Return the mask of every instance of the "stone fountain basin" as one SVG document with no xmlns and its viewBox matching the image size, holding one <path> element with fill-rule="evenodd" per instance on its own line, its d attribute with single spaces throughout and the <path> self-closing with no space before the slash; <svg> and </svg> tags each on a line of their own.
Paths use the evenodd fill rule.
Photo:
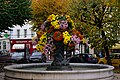
<svg viewBox="0 0 120 80">
<path fill-rule="evenodd" d="M 31 64 L 18 64 L 4 67 L 5 73 L 5 80 L 113 80 L 114 75 L 113 71 L 114 67 L 112 66 L 100 64 L 93 64 L 77 63 L 71 63 L 70 65 L 72 66 L 73 70 L 71 71 L 46 71 L 46 67 L 50 65 L 50 63 L 35 63 Z"/>
</svg>

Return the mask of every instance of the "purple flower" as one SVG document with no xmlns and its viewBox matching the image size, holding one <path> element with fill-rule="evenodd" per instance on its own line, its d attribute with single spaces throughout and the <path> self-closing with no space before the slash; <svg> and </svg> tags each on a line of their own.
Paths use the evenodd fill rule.
<svg viewBox="0 0 120 80">
<path fill-rule="evenodd" d="M 40 28 L 43 32 L 45 29 L 45 25 L 43 23 Z"/>
<path fill-rule="evenodd" d="M 60 28 L 62 29 L 66 29 L 68 26 L 68 24 L 66 20 L 61 20 L 60 23 Z"/>
<path fill-rule="evenodd" d="M 36 36 L 32 41 L 33 46 L 34 45 L 37 45 L 38 43 L 38 38 Z"/>
<path fill-rule="evenodd" d="M 48 22 L 46 21 L 41 25 L 40 29 L 43 31 L 45 31 L 45 26 L 46 26 Z"/>
<path fill-rule="evenodd" d="M 73 43 L 75 44 L 79 44 L 80 42 L 80 38 L 75 35 L 72 35 L 71 41 L 75 42 Z"/>
<path fill-rule="evenodd" d="M 45 54 L 49 52 L 50 50 L 52 53 L 53 49 L 53 46 L 55 45 L 50 44 L 46 44 L 44 47 L 44 52 Z"/>
<path fill-rule="evenodd" d="M 44 49 L 44 54 L 47 54 L 49 52 L 48 49 Z"/>
</svg>

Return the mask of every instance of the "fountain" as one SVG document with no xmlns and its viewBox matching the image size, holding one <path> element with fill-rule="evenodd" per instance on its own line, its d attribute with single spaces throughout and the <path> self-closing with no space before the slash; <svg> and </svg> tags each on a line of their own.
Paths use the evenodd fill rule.
<svg viewBox="0 0 120 80">
<path fill-rule="evenodd" d="M 98 64 L 85 64 L 81 63 L 77 64 L 78 63 L 72 63 L 70 64 L 73 70 L 71 71 L 67 70 L 61 71 L 57 70 L 59 71 L 47 71 L 46 68 L 51 64 L 49 63 L 35 63 L 33 64 L 18 64 L 4 67 L 5 71 L 5 80 L 113 80 L 114 75 L 113 72 L 114 67 L 113 66 Z"/>
<path fill-rule="evenodd" d="M 50 50 L 50 52 L 54 53 L 54 59 L 52 63 L 45 63 L 27 64 L 20 64 L 8 66 L 4 67 L 5 71 L 5 79 L 8 80 L 112 80 L 113 78 L 113 71 L 114 67 L 108 65 L 96 64 L 88 64 L 78 63 L 80 64 L 73 63 L 69 64 L 69 59 L 65 58 L 64 57 L 64 47 L 73 47 L 83 41 L 83 35 L 76 29 L 74 24 L 70 17 L 71 16 L 65 15 L 60 16 L 52 14 L 47 19 L 40 27 L 36 27 L 38 28 L 37 33 L 37 38 L 36 36 L 33 40 L 33 42 L 36 46 L 36 49 L 41 52 L 45 54 L 47 54 Z"/>
</svg>

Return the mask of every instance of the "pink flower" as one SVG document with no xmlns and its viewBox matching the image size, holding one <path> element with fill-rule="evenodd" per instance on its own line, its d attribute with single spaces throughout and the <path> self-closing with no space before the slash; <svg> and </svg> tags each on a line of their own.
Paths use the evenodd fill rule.
<svg viewBox="0 0 120 80">
<path fill-rule="evenodd" d="M 40 29 L 43 31 L 45 31 L 45 27 L 46 27 L 48 22 L 46 21 L 41 25 Z"/>
<path fill-rule="evenodd" d="M 80 38 L 75 35 L 72 35 L 71 41 L 75 42 L 73 43 L 75 44 L 79 44 L 80 42 Z"/>
<path fill-rule="evenodd" d="M 34 45 L 37 45 L 38 43 L 38 38 L 36 36 L 32 41 L 33 46 Z"/>
<path fill-rule="evenodd" d="M 61 22 L 60 20 L 60 28 L 62 29 L 66 29 L 68 26 L 68 24 L 66 20 L 62 20 Z"/>
</svg>

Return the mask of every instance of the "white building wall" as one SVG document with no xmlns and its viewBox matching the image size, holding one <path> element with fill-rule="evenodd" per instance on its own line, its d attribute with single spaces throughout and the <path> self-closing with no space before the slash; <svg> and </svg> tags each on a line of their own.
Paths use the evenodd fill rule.
<svg viewBox="0 0 120 80">
<path fill-rule="evenodd" d="M 32 32 L 30 28 L 33 26 L 30 24 L 26 24 L 22 26 L 22 27 L 18 25 L 17 25 L 13 28 L 10 29 L 14 30 L 10 32 L 11 36 L 11 39 L 30 39 L 32 38 L 31 34 Z M 24 37 L 24 29 L 27 29 L 27 37 Z M 18 38 L 17 36 L 17 32 L 18 28 L 20 31 L 20 37 Z M 34 33 L 35 35 L 35 32 Z"/>
</svg>

